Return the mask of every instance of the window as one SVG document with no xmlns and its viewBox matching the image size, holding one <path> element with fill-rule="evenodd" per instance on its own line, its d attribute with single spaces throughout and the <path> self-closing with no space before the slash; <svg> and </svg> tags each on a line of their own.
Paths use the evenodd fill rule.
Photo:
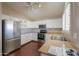
<svg viewBox="0 0 79 59">
<path fill-rule="evenodd" d="M 68 31 L 70 31 L 70 3 L 67 3 L 65 6 L 65 10 L 63 16 L 63 30 Z"/>
</svg>

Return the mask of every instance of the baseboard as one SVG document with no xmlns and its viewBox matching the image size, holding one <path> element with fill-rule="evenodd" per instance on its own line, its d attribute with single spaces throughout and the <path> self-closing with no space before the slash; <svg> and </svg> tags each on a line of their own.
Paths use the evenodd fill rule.
<svg viewBox="0 0 79 59">
<path fill-rule="evenodd" d="M 35 40 L 32 40 L 28 42 L 21 45 L 21 47 L 22 47 L 34 41 Z"/>
</svg>

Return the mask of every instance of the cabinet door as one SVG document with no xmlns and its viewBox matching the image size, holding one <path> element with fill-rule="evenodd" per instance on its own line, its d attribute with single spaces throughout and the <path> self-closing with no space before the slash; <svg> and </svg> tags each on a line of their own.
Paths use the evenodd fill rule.
<svg viewBox="0 0 79 59">
<path fill-rule="evenodd" d="M 30 39 L 29 38 L 30 35 L 28 34 L 23 34 L 25 35 L 21 35 L 21 45 L 26 43 L 30 41 L 32 40 Z"/>
<path fill-rule="evenodd" d="M 52 34 L 46 34 L 45 39 L 45 41 L 50 40 L 51 40 Z"/>
<path fill-rule="evenodd" d="M 32 40 L 38 41 L 37 40 L 37 33 L 26 33 L 28 34 L 21 35 L 21 44 L 27 43 L 28 42 Z"/>
</svg>

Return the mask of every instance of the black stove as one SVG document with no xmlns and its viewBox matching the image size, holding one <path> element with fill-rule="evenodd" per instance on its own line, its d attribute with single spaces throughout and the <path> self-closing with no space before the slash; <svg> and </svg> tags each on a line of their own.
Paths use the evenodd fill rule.
<svg viewBox="0 0 79 59">
<path fill-rule="evenodd" d="M 38 38 L 36 39 L 41 40 L 45 40 L 45 34 L 48 32 L 45 30 L 40 30 L 40 32 L 38 34 Z"/>
<path fill-rule="evenodd" d="M 46 28 L 46 24 L 40 24 L 39 26 L 39 30 L 40 30 L 37 36 L 37 39 L 40 40 L 45 40 L 45 35 L 47 32 Z"/>
</svg>

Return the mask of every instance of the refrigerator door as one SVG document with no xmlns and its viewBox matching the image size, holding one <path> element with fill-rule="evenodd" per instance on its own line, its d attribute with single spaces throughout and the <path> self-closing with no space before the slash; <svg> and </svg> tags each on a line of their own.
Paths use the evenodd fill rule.
<svg viewBox="0 0 79 59">
<path fill-rule="evenodd" d="M 13 30 L 14 26 L 14 22 L 12 21 L 10 21 L 6 20 L 8 21 L 3 20 L 3 29 L 4 39 L 9 39 L 14 38 L 14 31 Z"/>
<path fill-rule="evenodd" d="M 14 37 L 17 38 L 21 37 L 20 25 L 20 22 L 16 22 L 18 21 L 14 22 Z"/>
</svg>

